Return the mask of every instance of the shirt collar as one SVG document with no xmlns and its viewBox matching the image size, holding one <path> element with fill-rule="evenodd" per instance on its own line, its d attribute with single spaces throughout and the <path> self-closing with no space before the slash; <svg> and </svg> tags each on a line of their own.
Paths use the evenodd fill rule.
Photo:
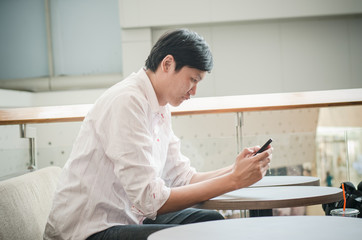
<svg viewBox="0 0 362 240">
<path fill-rule="evenodd" d="M 146 73 L 145 69 L 143 68 L 141 68 L 138 73 L 140 76 L 143 82 L 144 82 L 146 98 L 148 99 L 153 113 L 163 113 L 165 112 L 165 108 L 164 106 L 160 106 L 158 101 L 157 96 L 153 87 L 151 81 Z"/>
</svg>

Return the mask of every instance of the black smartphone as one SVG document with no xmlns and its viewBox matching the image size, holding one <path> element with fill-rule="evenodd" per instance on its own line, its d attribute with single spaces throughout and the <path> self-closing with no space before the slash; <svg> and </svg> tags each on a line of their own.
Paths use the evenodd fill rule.
<svg viewBox="0 0 362 240">
<path fill-rule="evenodd" d="M 255 156 L 257 154 L 262 152 L 266 150 L 266 149 L 270 144 L 270 143 L 274 140 L 270 139 L 258 150 L 260 151 L 258 151 L 253 155 Z"/>
</svg>

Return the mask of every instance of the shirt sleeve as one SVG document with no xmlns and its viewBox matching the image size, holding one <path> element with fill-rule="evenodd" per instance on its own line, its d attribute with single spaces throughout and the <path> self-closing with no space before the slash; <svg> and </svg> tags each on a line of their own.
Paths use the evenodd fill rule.
<svg viewBox="0 0 362 240">
<path fill-rule="evenodd" d="M 191 167 L 190 160 L 185 156 L 181 152 L 180 148 L 181 146 L 180 140 L 171 130 L 171 138 L 169 146 L 167 155 L 167 159 L 163 175 L 163 179 L 164 179 L 168 187 L 176 187 L 185 185 L 189 184 L 193 176 L 196 172 L 195 168 Z"/>
<path fill-rule="evenodd" d="M 149 127 L 149 122 L 147 116 L 147 112 L 149 108 L 146 100 L 134 95 L 128 93 L 128 95 L 120 97 L 107 105 L 102 115 L 97 117 L 97 121 L 95 127 L 106 156 L 114 164 L 114 173 L 121 183 L 128 198 L 132 205 L 132 211 L 136 214 L 153 219 L 157 216 L 157 212 L 170 196 L 170 190 L 162 179 L 158 176 L 152 164 L 152 146 L 153 142 Z"/>
</svg>

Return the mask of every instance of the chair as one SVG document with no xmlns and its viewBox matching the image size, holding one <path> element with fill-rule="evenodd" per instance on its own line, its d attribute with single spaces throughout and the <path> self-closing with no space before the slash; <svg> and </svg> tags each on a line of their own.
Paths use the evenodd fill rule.
<svg viewBox="0 0 362 240">
<path fill-rule="evenodd" d="M 35 240 L 39 239 L 43 239 L 43 234 L 45 226 L 52 204 L 53 195 L 61 172 L 61 168 L 52 166 L 53 167 L 48 167 L 0 182 L 0 239 L 8 240 L 27 239 Z"/>
</svg>

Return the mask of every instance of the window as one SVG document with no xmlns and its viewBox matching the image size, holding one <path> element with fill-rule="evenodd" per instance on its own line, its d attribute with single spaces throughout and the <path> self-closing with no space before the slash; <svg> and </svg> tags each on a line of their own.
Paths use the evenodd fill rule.
<svg viewBox="0 0 362 240">
<path fill-rule="evenodd" d="M 3 0 L 0 3 L 0 59 L 2 63 L 0 67 L 0 83 L 9 80 L 39 78 L 49 78 L 68 76 L 79 76 L 117 74 L 122 73 L 121 50 L 121 30 L 119 20 L 118 0 L 111 0 L 105 1 L 97 0 Z"/>
</svg>

